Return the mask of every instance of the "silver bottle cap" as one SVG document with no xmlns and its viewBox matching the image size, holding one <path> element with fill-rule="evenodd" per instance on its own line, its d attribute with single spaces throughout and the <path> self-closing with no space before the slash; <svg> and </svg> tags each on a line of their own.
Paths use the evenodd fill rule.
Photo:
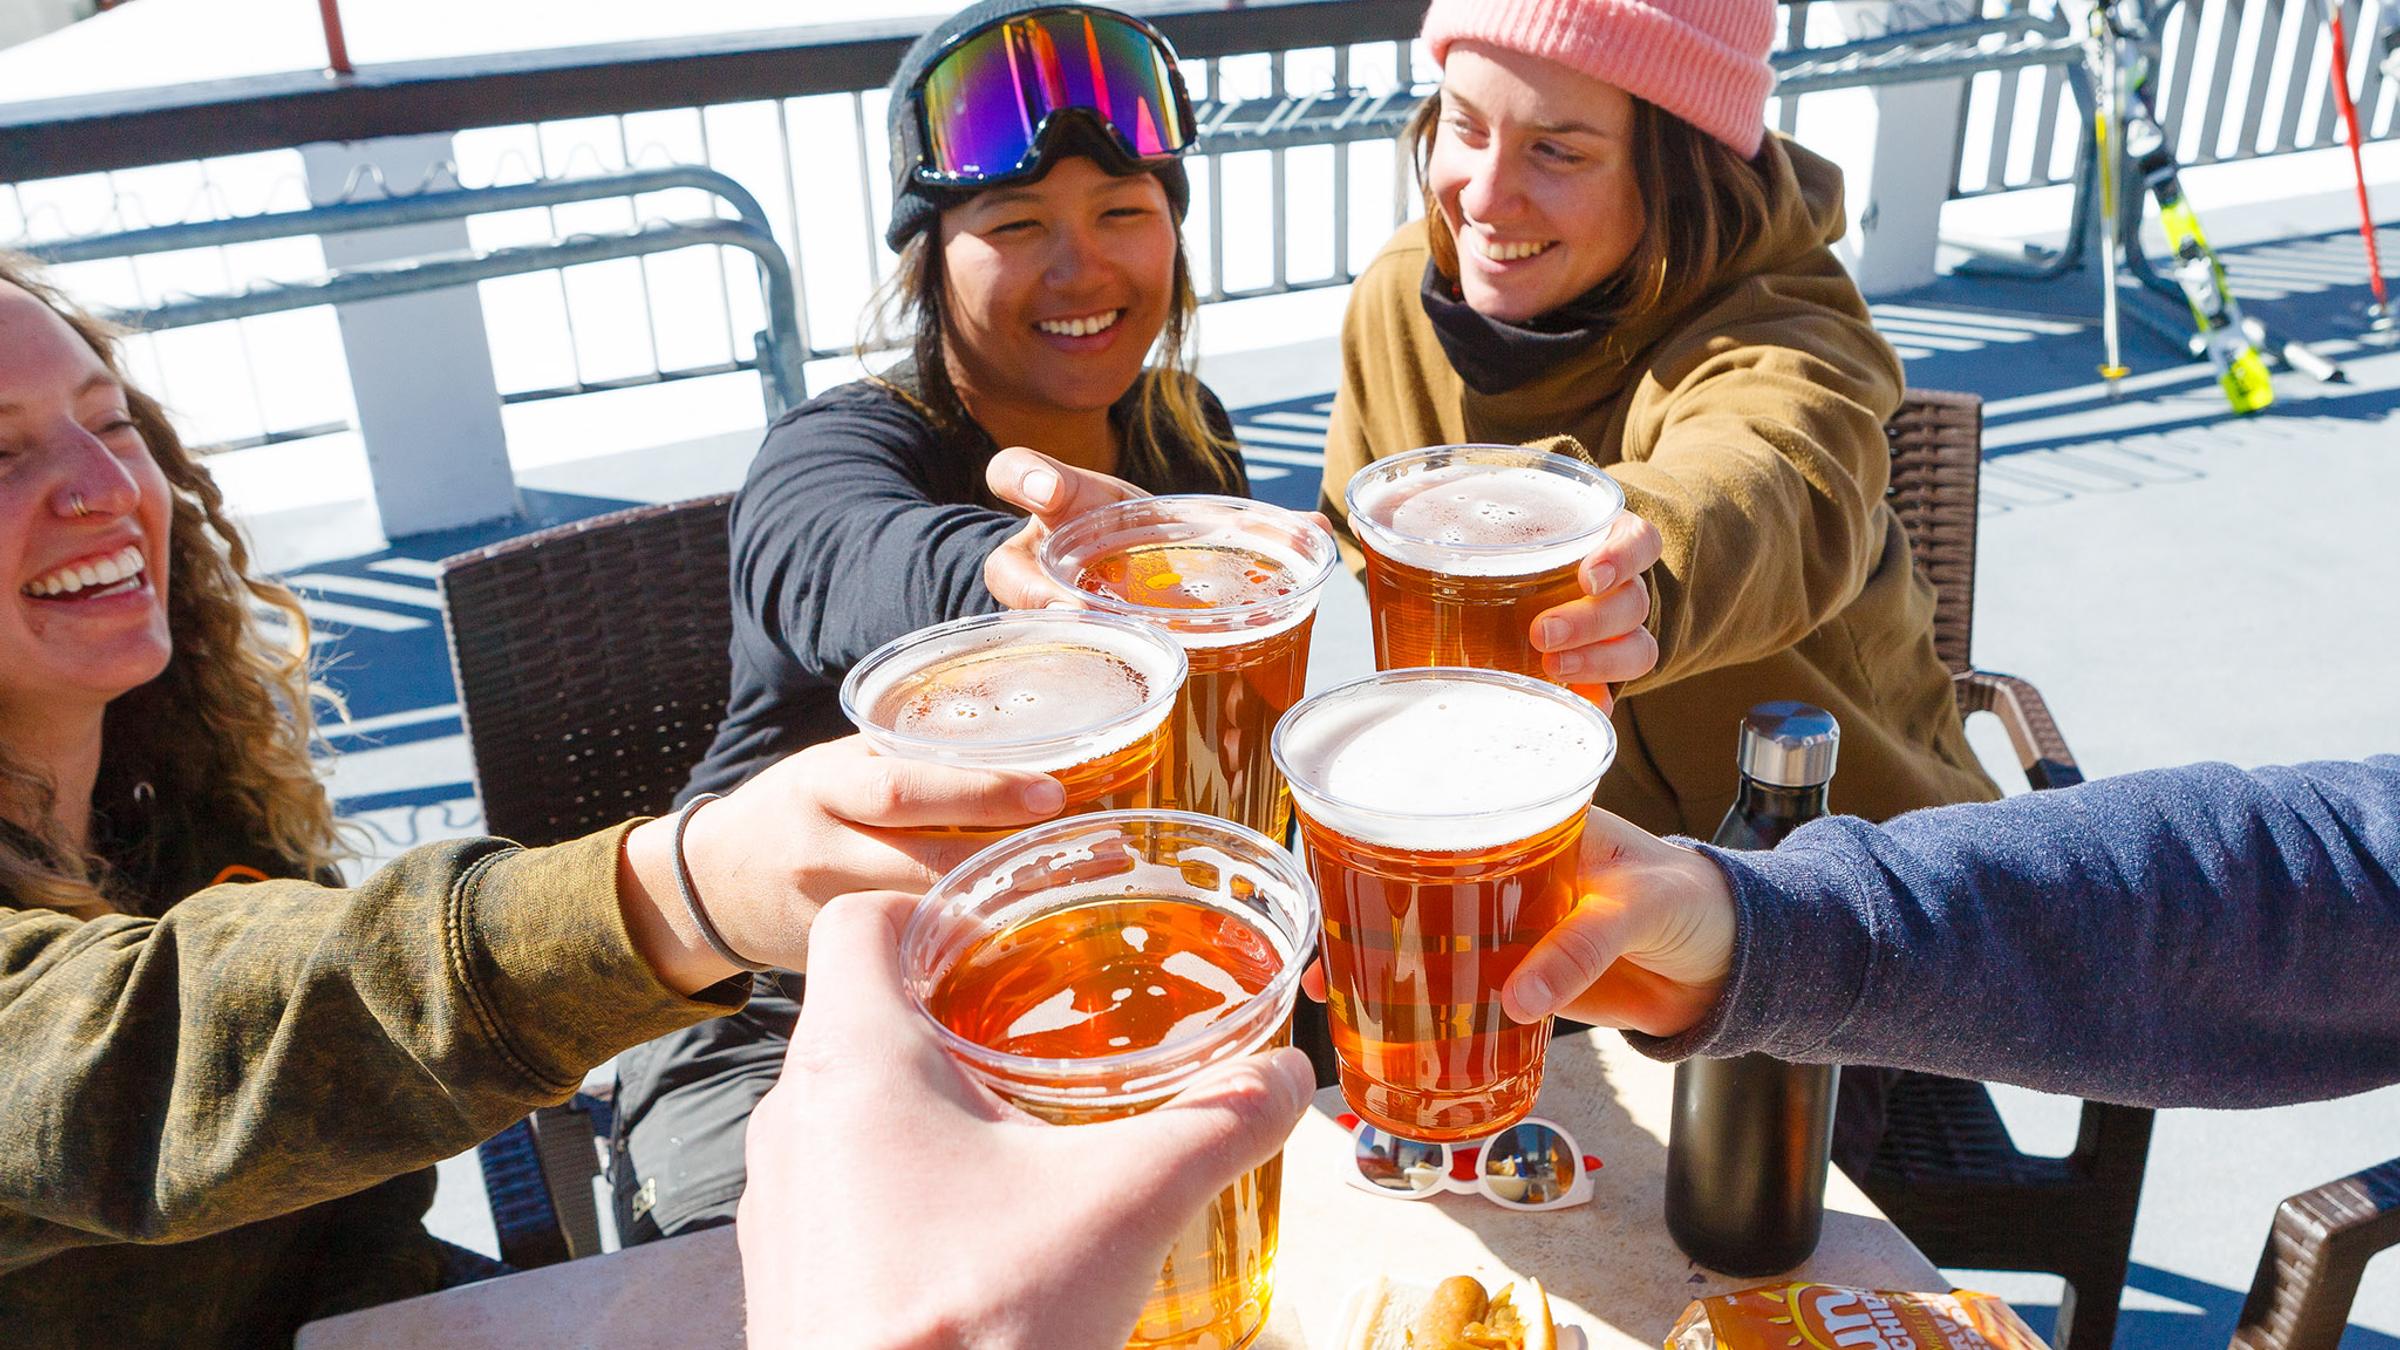
<svg viewBox="0 0 2400 1350">
<path fill-rule="evenodd" d="M 1840 732 L 1836 718 L 1822 709 L 1792 700 L 1757 704 L 1745 718 L 1740 734 L 1737 761 L 1741 774 L 1766 785 L 1795 788 L 1816 786 L 1828 782 L 1834 773 Z"/>
</svg>

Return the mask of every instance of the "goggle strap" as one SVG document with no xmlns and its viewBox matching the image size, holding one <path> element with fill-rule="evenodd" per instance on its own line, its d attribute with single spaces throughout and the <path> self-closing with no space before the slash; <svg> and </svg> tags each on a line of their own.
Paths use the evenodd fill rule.
<svg viewBox="0 0 2400 1350">
<path fill-rule="evenodd" d="M 982 187 L 995 185 L 1041 168 L 1043 138 L 1053 117 L 1079 109 L 1092 116 L 1126 158 L 1139 167 L 1151 167 L 1188 149 L 1196 136 L 1189 102 L 1163 36 L 1152 26 L 1128 15 L 1099 15 L 1066 5 L 1004 16 L 983 27 L 955 36 L 918 77 L 913 88 L 915 134 L 913 178 L 931 187 Z M 946 71 L 996 29 L 1019 150 L 1014 164 L 967 173 L 943 169 L 942 164 L 961 157 L 951 135 L 971 122 L 978 108 L 988 116 L 993 96 L 974 99 L 975 92 L 992 87 L 955 72 L 950 94 L 935 98 Z M 1056 35 L 1040 21 L 1060 15 L 1079 19 L 1091 90 L 1088 103 L 1071 95 Z M 1145 91 L 1129 100 L 1129 127 L 1111 112 L 1116 106 L 1110 66 L 1139 60 Z M 1141 56 L 1135 58 L 1119 47 L 1114 63 L 1100 38 L 1099 25 L 1103 20 L 1139 41 Z M 1159 119 L 1170 101 L 1181 131 L 1175 146 Z"/>
</svg>

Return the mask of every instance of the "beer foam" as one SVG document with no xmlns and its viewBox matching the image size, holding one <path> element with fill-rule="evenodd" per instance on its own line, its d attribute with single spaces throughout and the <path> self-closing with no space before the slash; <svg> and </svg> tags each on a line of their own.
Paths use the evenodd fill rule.
<svg viewBox="0 0 2400 1350">
<path fill-rule="evenodd" d="M 1362 484 L 1354 503 L 1353 522 L 1373 548 L 1388 559 L 1420 569 L 1464 576 L 1520 576 L 1574 565 L 1590 552 L 1605 524 L 1621 510 L 1621 498 L 1605 488 L 1539 468 L 1468 461 L 1382 478 Z"/>
<path fill-rule="evenodd" d="M 1254 643 L 1291 630 L 1314 614 L 1318 581 L 1330 571 L 1323 563 L 1312 563 L 1301 552 L 1231 527 L 1202 534 L 1138 541 L 1126 549 L 1129 560 L 1155 559 L 1168 552 L 1178 556 L 1174 582 L 1145 596 L 1150 580 L 1136 560 L 1135 584 L 1103 590 L 1088 580 L 1100 568 L 1087 565 L 1077 588 L 1098 596 L 1109 610 L 1158 624 L 1169 637 L 1190 650 Z M 1238 608 L 1255 610 L 1254 620 L 1242 627 L 1213 627 L 1210 615 Z M 1197 558 L 1211 559 L 1205 569 L 1189 566 Z"/>
<path fill-rule="evenodd" d="M 1300 810 L 1317 823 L 1361 842 L 1430 852 L 1465 852 L 1494 848 L 1542 833 L 1583 808 L 1614 756 L 1614 734 L 1606 722 L 1540 693 L 1494 681 L 1434 675 L 1395 681 L 1361 681 L 1296 709 L 1277 731 L 1276 750 Z"/>
<path fill-rule="evenodd" d="M 1097 758 L 1132 744 L 1161 725 L 1172 707 L 1173 658 L 1135 633 L 1105 623 L 1062 618 L 979 626 L 930 639 L 895 660 L 881 663 L 861 682 L 853 701 L 871 727 L 908 742 L 910 749 L 936 757 L 1039 770 L 1058 770 Z"/>
<path fill-rule="evenodd" d="M 1063 528 L 1042 551 L 1042 564 L 1053 580 L 1092 596 L 1095 609 L 1153 623 L 1188 650 L 1249 644 L 1292 630 L 1313 615 L 1321 588 L 1339 558 L 1331 539 L 1313 522 L 1278 508 L 1245 500 L 1195 495 L 1135 499 L 1097 512 Z M 1159 559 L 1175 554 L 1172 580 L 1160 585 Z M 1209 554 L 1222 561 L 1193 566 Z"/>
<path fill-rule="evenodd" d="M 1077 586 L 1087 593 L 1109 595 L 1146 607 L 1180 611 L 1273 603 L 1301 587 L 1294 563 L 1246 543 L 1179 541 L 1144 545 L 1084 566 Z"/>
</svg>

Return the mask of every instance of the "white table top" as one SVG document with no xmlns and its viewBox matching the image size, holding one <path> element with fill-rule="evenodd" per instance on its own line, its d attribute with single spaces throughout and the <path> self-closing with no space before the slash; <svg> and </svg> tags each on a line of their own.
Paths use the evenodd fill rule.
<svg viewBox="0 0 2400 1350">
<path fill-rule="evenodd" d="M 1552 1214 L 1520 1214 L 1463 1194 L 1409 1202 L 1373 1197 L 1344 1184 L 1350 1149 L 1338 1090 L 1326 1090 L 1295 1131 L 1287 1152 L 1275 1312 L 1257 1350 L 1328 1350 L 1350 1292 L 1372 1273 L 1425 1286 L 1454 1273 L 1494 1280 L 1531 1275 L 1544 1281 L 1561 1325 L 1580 1328 L 1590 1350 L 1656 1346 L 1689 1299 L 1769 1281 L 1724 1279 L 1693 1265 L 1673 1245 L 1659 1216 L 1672 1069 L 1637 1054 L 1613 1031 L 1561 1038 L 1552 1047 L 1539 1113 L 1564 1123 L 1602 1164 L 1591 1204 Z M 740 1273 L 731 1230 L 720 1229 L 314 1323 L 299 1336 L 300 1350 L 494 1350 L 525 1345 L 714 1347 L 741 1345 Z M 1824 1237 L 1813 1258 L 1789 1277 L 1890 1289 L 1943 1290 L 1950 1285 L 1837 1169 L 1829 1177 Z"/>
</svg>

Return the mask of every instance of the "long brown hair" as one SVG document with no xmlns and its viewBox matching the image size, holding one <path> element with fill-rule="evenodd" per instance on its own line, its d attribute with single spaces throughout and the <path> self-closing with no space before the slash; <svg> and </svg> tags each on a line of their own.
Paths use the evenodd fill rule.
<svg viewBox="0 0 2400 1350">
<path fill-rule="evenodd" d="M 167 602 L 172 654 L 161 676 L 112 700 L 104 716 L 101 782 L 148 785 L 150 794 L 209 827 L 270 849 L 298 873 L 318 873 L 343 855 L 332 806 L 311 762 L 316 689 L 308 665 L 309 621 L 291 590 L 253 573 L 246 545 L 227 515 L 213 478 L 181 440 L 159 403 L 128 383 L 117 348 L 118 332 L 39 279 L 31 260 L 0 252 L 0 282 L 31 294 L 69 325 L 125 387 L 130 417 L 172 489 Z M 0 831 L 0 896 L 85 916 L 119 910 L 155 912 L 179 896 L 127 896 L 112 889 L 109 860 L 70 846 L 54 820 L 55 785 L 0 744 L 0 813 L 18 832 Z M 280 637 L 259 619 L 260 607 L 277 616 Z"/>
<path fill-rule="evenodd" d="M 1601 285 L 1595 299 L 1621 326 L 1648 317 L 1681 312 L 1701 299 L 1729 261 L 1763 237 L 1769 216 L 1766 184 L 1755 166 L 1718 140 L 1638 96 L 1633 99 L 1632 156 L 1644 219 L 1643 233 L 1631 256 Z M 1442 111 L 1439 88 L 1414 112 L 1401 140 L 1413 162 L 1428 221 L 1429 244 L 1437 270 L 1454 281 L 1460 275 L 1456 241 L 1431 187 L 1429 165 Z"/>
<path fill-rule="evenodd" d="M 1174 266 L 1168 315 L 1157 342 L 1157 355 L 1138 378 L 1139 396 L 1115 475 L 1137 483 L 1169 482 L 1172 456 L 1194 455 L 1219 492 L 1234 493 L 1242 481 L 1238 444 L 1210 423 L 1190 341 L 1199 310 L 1198 292 L 1192 280 L 1180 222 L 1175 222 Z M 936 228 L 918 232 L 902 250 L 896 267 L 877 291 L 857 351 L 862 360 L 870 346 L 896 346 L 904 333 L 917 383 L 913 391 L 877 377 L 877 381 L 918 406 L 939 429 L 955 430 L 972 424 L 972 418 L 948 373 L 947 281 Z"/>
</svg>

